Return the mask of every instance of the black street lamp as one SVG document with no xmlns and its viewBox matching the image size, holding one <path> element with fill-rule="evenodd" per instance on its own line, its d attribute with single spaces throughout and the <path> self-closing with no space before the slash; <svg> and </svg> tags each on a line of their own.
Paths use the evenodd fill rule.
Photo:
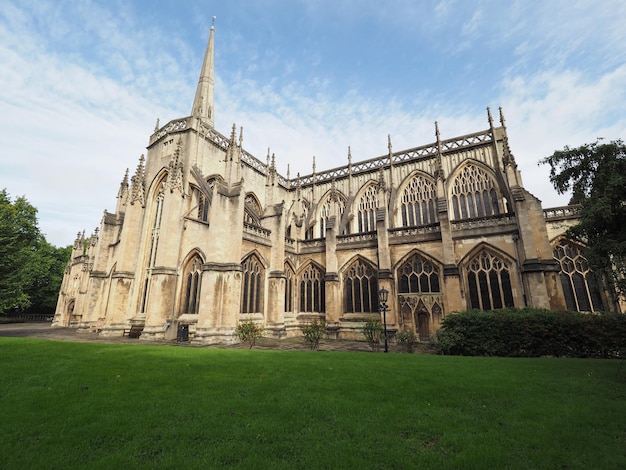
<svg viewBox="0 0 626 470">
<path fill-rule="evenodd" d="M 387 303 L 389 291 L 383 287 L 379 291 L 379 308 L 383 315 L 384 336 L 384 340 L 385 346 L 384 352 L 387 353 L 388 351 L 387 328 L 386 323 L 386 315 L 388 307 Z"/>
</svg>

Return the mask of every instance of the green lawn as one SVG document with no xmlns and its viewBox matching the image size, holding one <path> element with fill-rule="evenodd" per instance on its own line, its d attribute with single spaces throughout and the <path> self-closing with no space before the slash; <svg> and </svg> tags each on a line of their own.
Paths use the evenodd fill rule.
<svg viewBox="0 0 626 470">
<path fill-rule="evenodd" d="M 305 469 L 312 468 L 598 469 L 626 469 L 626 367 L 616 360 L 491 358 L 371 353 L 245 350 L 58 342 L 17 338 L 0 338 L 0 469 L 55 468 L 217 468 L 221 467 Z"/>
</svg>

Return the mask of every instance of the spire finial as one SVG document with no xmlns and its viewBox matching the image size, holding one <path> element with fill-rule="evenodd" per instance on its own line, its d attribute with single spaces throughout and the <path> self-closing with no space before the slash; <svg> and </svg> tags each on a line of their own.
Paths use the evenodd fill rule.
<svg viewBox="0 0 626 470">
<path fill-rule="evenodd" d="M 503 114 L 503 110 L 502 107 L 499 107 L 500 119 L 501 126 L 506 128 L 506 122 Z"/>
<path fill-rule="evenodd" d="M 213 17 L 213 25 L 211 28 L 208 42 L 193 104 L 191 115 L 202 120 L 211 127 L 215 126 L 213 113 L 214 103 L 214 21 L 216 17 Z"/>
<path fill-rule="evenodd" d="M 351 148 L 352 147 L 348 146 L 348 163 L 351 164 L 352 162 Z"/>
<path fill-rule="evenodd" d="M 493 120 L 491 112 L 490 107 L 486 107 L 487 111 L 489 124 L 492 128 L 493 126 Z"/>
<path fill-rule="evenodd" d="M 154 132 L 157 132 L 159 129 L 160 125 L 160 121 L 158 117 L 157 116 Z"/>
<path fill-rule="evenodd" d="M 436 138 L 438 142 L 440 139 L 440 133 L 438 123 L 439 122 L 435 121 L 435 126 Z"/>
<path fill-rule="evenodd" d="M 312 171 L 314 174 L 316 171 L 316 169 L 315 156 L 313 156 Z"/>
<path fill-rule="evenodd" d="M 390 134 L 388 134 L 388 147 L 389 153 L 391 156 L 392 152 L 392 144 Z"/>
<path fill-rule="evenodd" d="M 216 16 L 213 16 L 212 19 L 212 25 L 211 29 L 214 29 L 215 24 Z"/>
</svg>

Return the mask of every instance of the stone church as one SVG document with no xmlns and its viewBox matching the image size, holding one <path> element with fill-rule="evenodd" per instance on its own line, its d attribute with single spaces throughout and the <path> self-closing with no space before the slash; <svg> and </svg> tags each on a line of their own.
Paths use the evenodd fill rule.
<svg viewBox="0 0 626 470">
<path fill-rule="evenodd" d="M 234 125 L 226 136 L 214 129 L 214 28 L 212 28 L 190 116 L 157 125 L 131 177 L 127 171 L 118 190 L 116 212 L 105 212 L 100 227 L 89 237 L 79 233 L 63 280 L 53 325 L 96 331 L 105 336 L 121 336 L 133 326 L 142 329 L 141 339 L 171 340 L 184 329 L 190 342 L 206 344 L 235 342 L 234 328 L 246 318 L 262 324 L 268 337 L 300 336 L 299 326 L 313 319 L 324 319 L 331 337 L 359 339 L 364 322 L 379 315 L 379 289 L 389 291 L 386 316 L 389 331 L 411 330 L 427 341 L 447 314 L 471 308 L 490 309 L 525 306 L 586 311 L 607 309 L 607 299 L 587 267 L 583 249 L 560 235 L 577 218 L 573 207 L 544 210 L 539 200 L 525 189 L 507 138 L 507 129 L 501 109 L 497 123 L 487 109 L 486 129 L 442 141 L 436 124 L 433 143 L 395 152 L 388 138 L 386 154 L 354 163 L 348 147 L 346 165 L 318 172 L 313 164 L 312 174 L 292 178 L 279 175 L 273 154 L 264 162 L 243 149 L 243 131 Z"/>
</svg>

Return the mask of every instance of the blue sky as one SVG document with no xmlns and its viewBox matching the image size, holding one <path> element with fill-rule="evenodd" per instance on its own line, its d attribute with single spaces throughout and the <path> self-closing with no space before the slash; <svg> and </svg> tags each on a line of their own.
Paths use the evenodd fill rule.
<svg viewBox="0 0 626 470">
<path fill-rule="evenodd" d="M 557 196 L 548 180 L 548 168 L 536 165 L 539 159 L 566 145 L 577 146 L 601 138 L 612 140 L 626 137 L 626 1 L 385 0 L 281 0 L 228 1 L 4 0 L 0 13 L 0 185 L 14 197 L 22 194 L 39 209 L 40 227 L 50 242 L 61 247 L 72 243 L 78 230 L 90 234 L 99 223 L 104 209 L 114 210 L 116 193 L 126 168 L 134 169 L 158 118 L 162 122 L 189 115 L 213 15 L 217 16 L 215 41 L 216 65 L 216 129 L 227 135 L 233 122 L 244 128 L 244 147 L 263 161 L 270 147 L 282 174 L 310 173 L 314 155 L 318 171 L 345 164 L 350 145 L 354 162 L 384 154 L 390 133 L 395 151 L 434 142 L 434 121 L 438 121 L 443 139 L 487 129 L 486 107 L 503 107 L 511 145 L 527 188 L 549 207 L 566 204 L 568 196 Z"/>
</svg>

